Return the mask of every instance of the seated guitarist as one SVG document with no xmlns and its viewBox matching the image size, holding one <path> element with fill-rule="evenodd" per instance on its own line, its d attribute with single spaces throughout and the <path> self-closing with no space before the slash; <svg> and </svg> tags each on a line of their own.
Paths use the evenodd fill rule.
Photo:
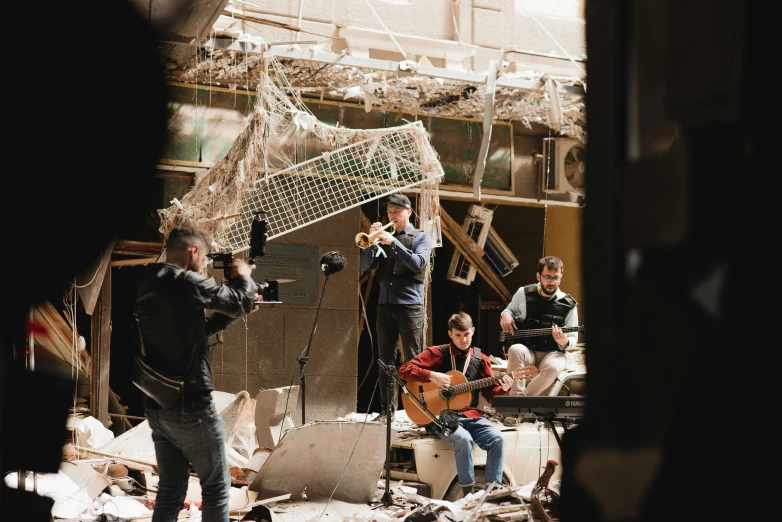
<svg viewBox="0 0 782 522">
<path fill-rule="evenodd" d="M 501 313 L 500 324 L 502 331 L 513 335 L 518 323 L 520 329 L 551 328 L 551 335 L 525 338 L 525 344 L 513 344 L 508 351 L 508 371 L 533 365 L 539 369 L 538 374 L 525 386 L 522 380 L 515 381 L 511 391 L 511 395 L 537 396 L 549 389 L 567 365 L 565 350 L 570 346 L 575 346 L 578 340 L 578 331 L 566 334 L 561 331 L 561 327 L 578 327 L 577 301 L 559 288 L 564 268 L 563 262 L 556 256 L 548 256 L 539 260 L 536 275 L 538 283 L 521 287 L 514 295 L 507 308 Z"/>
<path fill-rule="evenodd" d="M 477 409 L 479 390 L 490 404 L 495 394 L 507 395 L 513 382 L 512 376 L 504 375 L 500 380 L 483 389 L 463 392 L 472 396 L 468 407 L 458 413 L 458 427 L 447 436 L 443 435 L 435 425 L 430 424 L 426 427 L 440 438 L 454 446 L 459 483 L 465 496 L 473 492 L 475 481 L 473 462 L 473 444 L 477 445 L 487 452 L 485 479 L 487 485 L 495 481 L 501 483 L 504 458 L 504 439 L 499 429 Z M 406 382 L 434 383 L 441 388 L 450 387 L 452 376 L 445 373 L 455 370 L 463 374 L 468 382 L 493 376 L 490 359 L 477 348 L 471 347 L 472 337 L 475 329 L 471 317 L 463 311 L 451 316 L 448 322 L 448 334 L 451 340 L 449 344 L 429 347 L 416 357 L 400 366 L 398 376 Z"/>
</svg>

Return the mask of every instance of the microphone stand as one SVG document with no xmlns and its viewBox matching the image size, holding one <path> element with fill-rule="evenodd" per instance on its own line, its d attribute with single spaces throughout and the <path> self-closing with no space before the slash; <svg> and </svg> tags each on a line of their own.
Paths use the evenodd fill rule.
<svg viewBox="0 0 782 522">
<path fill-rule="evenodd" d="M 392 365 L 386 364 L 378 358 L 377 363 L 389 377 L 388 384 L 387 402 L 391 400 L 391 395 L 396 384 L 399 384 L 401 389 L 412 398 L 439 429 L 447 435 L 451 432 L 445 428 L 437 421 L 437 417 L 416 397 L 406 389 L 405 382 L 400 379 L 397 373 L 396 368 Z M 386 455 L 385 478 L 385 489 L 381 503 L 385 507 L 389 507 L 393 505 L 400 506 L 393 502 L 393 498 L 390 492 L 391 441 L 392 409 L 386 403 Z"/>
<path fill-rule="evenodd" d="M 305 370 L 313 338 L 316 330 L 318 318 L 325 294 L 326 287 L 330 276 L 328 269 L 324 269 L 325 279 L 319 303 L 317 309 L 312 331 L 307 345 L 302 355 L 296 359 L 300 367 L 300 378 L 302 413 L 302 424 L 305 424 L 306 391 L 306 385 Z"/>
</svg>

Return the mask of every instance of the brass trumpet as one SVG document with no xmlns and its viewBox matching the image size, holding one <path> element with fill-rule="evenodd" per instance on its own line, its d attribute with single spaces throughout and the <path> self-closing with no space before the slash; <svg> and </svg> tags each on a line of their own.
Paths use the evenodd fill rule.
<svg viewBox="0 0 782 522">
<path fill-rule="evenodd" d="M 371 237 L 395 224 L 395 222 L 391 221 L 386 225 L 380 228 L 373 233 L 369 234 L 362 232 L 358 233 L 355 237 L 356 244 L 360 249 L 364 249 L 377 244 L 379 241 L 379 239 L 373 239 Z M 393 234 L 393 229 L 391 233 Z"/>
</svg>

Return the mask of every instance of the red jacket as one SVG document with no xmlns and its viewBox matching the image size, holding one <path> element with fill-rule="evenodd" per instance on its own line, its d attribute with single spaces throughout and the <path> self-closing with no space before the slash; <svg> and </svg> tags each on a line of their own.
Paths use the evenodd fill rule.
<svg viewBox="0 0 782 522">
<path fill-rule="evenodd" d="M 449 343 L 450 352 L 442 350 L 440 345 L 428 347 L 412 360 L 405 363 L 399 367 L 398 372 L 399 377 L 406 382 L 420 382 L 425 383 L 429 382 L 429 376 L 432 371 L 441 372 L 444 366 L 443 361 L 445 356 L 449 358 L 451 353 L 457 356 L 463 356 L 464 352 Z M 500 383 L 482 389 L 481 392 L 485 399 L 491 404 L 493 397 L 497 395 L 506 395 L 510 393 L 503 390 Z M 481 363 L 479 373 L 479 378 L 492 377 L 494 376 L 490 360 L 485 354 L 481 353 Z M 465 416 L 474 418 L 482 416 L 481 412 L 475 408 L 469 407 L 462 412 Z M 469 355 L 474 355 L 471 347 Z"/>
</svg>

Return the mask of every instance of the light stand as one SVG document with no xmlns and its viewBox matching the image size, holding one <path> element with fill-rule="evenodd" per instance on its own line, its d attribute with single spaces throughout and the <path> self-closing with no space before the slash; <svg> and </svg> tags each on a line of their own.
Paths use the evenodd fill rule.
<svg viewBox="0 0 782 522">
<path fill-rule="evenodd" d="M 386 456 L 385 479 L 385 491 L 382 498 L 381 503 L 384 507 L 389 507 L 395 505 L 390 490 L 391 443 L 391 427 L 393 411 L 390 406 L 391 396 L 395 385 L 399 384 L 401 389 L 406 392 L 405 382 L 401 380 L 398 376 L 396 368 L 392 365 L 385 364 L 382 360 L 378 359 L 377 363 L 389 377 L 388 382 L 388 390 L 385 407 L 386 415 Z M 408 395 L 420 406 L 423 411 L 441 431 L 447 435 L 451 432 L 445 428 L 437 421 L 437 417 L 417 398 L 413 394 Z"/>
<path fill-rule="evenodd" d="M 300 367 L 300 383 L 301 393 L 302 415 L 302 425 L 305 424 L 306 392 L 306 382 L 305 371 L 313 338 L 316 330 L 318 318 L 325 293 L 326 288 L 329 278 L 329 274 L 326 275 L 320 300 L 318 306 L 313 327 L 309 341 L 302 355 L 296 359 Z"/>
<path fill-rule="evenodd" d="M 320 260 L 321 268 L 325 275 L 325 279 L 314 322 L 311 334 L 309 341 L 302 354 L 297 360 L 300 366 L 300 379 L 302 414 L 302 424 L 305 424 L 306 400 L 306 385 L 305 368 L 308 361 L 310 349 L 317 325 L 319 315 L 323 302 L 327 285 L 330 275 L 343 269 L 345 265 L 345 258 L 339 251 L 332 251 L 323 255 Z"/>
<path fill-rule="evenodd" d="M 385 407 L 386 415 L 386 455 L 385 478 L 385 490 L 380 503 L 385 507 L 389 507 L 395 505 L 393 501 L 393 497 L 390 492 L 390 477 L 391 455 L 391 427 L 393 410 L 390 407 L 390 402 L 394 387 L 396 384 L 396 368 L 392 365 L 388 365 L 377 359 L 378 364 L 389 377 L 388 382 L 388 390 Z"/>
</svg>

